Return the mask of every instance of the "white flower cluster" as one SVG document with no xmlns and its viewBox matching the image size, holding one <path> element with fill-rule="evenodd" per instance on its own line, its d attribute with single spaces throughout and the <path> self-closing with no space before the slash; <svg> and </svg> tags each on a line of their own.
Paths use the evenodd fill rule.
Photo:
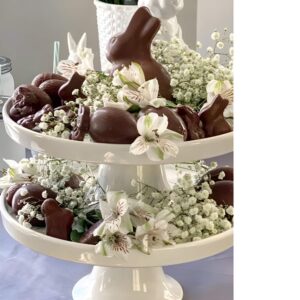
<svg viewBox="0 0 300 300">
<path fill-rule="evenodd" d="M 87 73 L 85 82 L 83 83 L 82 90 L 83 94 L 88 98 L 84 99 L 79 98 L 75 102 L 91 107 L 92 111 L 104 107 L 104 101 L 113 101 L 117 102 L 117 95 L 120 88 L 113 85 L 113 78 L 101 72 L 93 71 L 88 71 Z"/>
<path fill-rule="evenodd" d="M 55 137 L 60 137 L 65 139 L 69 139 L 70 134 L 71 130 L 75 127 L 76 123 L 76 115 L 77 109 L 74 102 L 70 102 L 66 105 L 71 109 L 68 113 L 63 109 L 58 109 L 53 112 L 49 112 L 45 114 L 41 117 L 41 121 L 38 125 L 39 131 L 40 129 L 43 134 Z"/>
<path fill-rule="evenodd" d="M 181 40 L 174 37 L 171 41 L 156 41 L 153 43 L 152 52 L 156 60 L 158 60 L 167 70 L 171 76 L 171 85 L 173 88 L 173 95 L 177 103 L 190 105 L 196 109 L 199 110 L 206 100 L 207 96 L 206 86 L 213 79 L 224 81 L 222 80 L 227 80 L 232 83 L 233 79 L 232 69 L 221 64 L 219 54 L 214 54 L 214 49 L 211 48 L 212 52 L 209 52 L 209 56 L 205 58 L 201 56 L 198 52 L 191 49 Z"/>
</svg>

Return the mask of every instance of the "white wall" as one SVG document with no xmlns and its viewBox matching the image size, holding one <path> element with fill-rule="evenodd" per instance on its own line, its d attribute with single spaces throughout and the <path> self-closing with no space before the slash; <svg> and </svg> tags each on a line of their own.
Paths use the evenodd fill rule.
<svg viewBox="0 0 300 300">
<path fill-rule="evenodd" d="M 83 32 L 87 32 L 88 36 L 88 46 L 94 50 L 96 57 L 96 67 L 99 67 L 98 39 L 96 21 L 96 11 L 92 0 L 0 0 L 0 54 L 11 58 L 13 62 L 13 74 L 17 85 L 24 83 L 30 83 L 33 77 L 38 73 L 52 70 L 53 41 L 57 40 L 61 41 L 62 51 L 62 58 L 66 58 L 67 53 L 66 36 L 69 30 L 77 40 Z M 197 0 L 186 0 L 184 11 L 180 14 L 179 18 L 186 40 L 190 45 L 194 45 L 196 40 L 196 12 Z"/>
<path fill-rule="evenodd" d="M 197 40 L 201 42 L 205 48 L 212 44 L 210 37 L 211 33 L 216 29 L 220 31 L 227 27 L 230 32 L 233 32 L 233 0 L 197 0 Z"/>
</svg>

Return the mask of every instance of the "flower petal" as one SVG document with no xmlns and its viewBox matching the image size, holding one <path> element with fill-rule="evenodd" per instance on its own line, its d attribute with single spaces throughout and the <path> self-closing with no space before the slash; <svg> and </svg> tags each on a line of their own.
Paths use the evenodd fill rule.
<svg viewBox="0 0 300 300">
<path fill-rule="evenodd" d="M 158 96 L 159 90 L 159 86 L 158 81 L 155 77 L 155 79 L 149 80 L 143 83 L 138 89 L 142 96 L 148 103 L 152 100 L 157 98 Z"/>
<path fill-rule="evenodd" d="M 159 143 L 159 146 L 161 150 L 164 154 L 167 157 L 171 156 L 172 157 L 176 157 L 179 151 L 179 149 L 177 145 L 173 142 L 169 140 L 165 139 L 161 139 Z"/>
<path fill-rule="evenodd" d="M 152 106 L 156 108 L 163 107 L 165 107 L 167 103 L 166 99 L 162 98 L 157 98 L 152 100 L 148 103 Z"/>
<path fill-rule="evenodd" d="M 156 130 L 156 131 L 159 136 L 167 130 L 168 124 L 168 117 L 164 115 L 162 116 L 158 116 L 158 114 L 154 121 L 153 122 L 153 126 L 152 124 L 153 129 L 151 130 Z"/>
<path fill-rule="evenodd" d="M 130 145 L 130 150 L 128 151 L 134 155 L 141 155 L 146 152 L 148 151 L 149 147 L 148 143 L 145 141 L 144 137 L 140 136 Z"/>
<path fill-rule="evenodd" d="M 155 146 L 154 144 L 150 146 L 147 152 L 147 157 L 152 161 L 161 161 L 165 159 L 165 155 L 163 151 L 161 149 L 157 144 Z"/>
<path fill-rule="evenodd" d="M 168 140 L 180 142 L 183 141 L 183 135 L 180 134 L 174 131 L 167 129 L 166 129 L 163 134 L 160 135 L 161 139 L 166 139 Z"/>
</svg>

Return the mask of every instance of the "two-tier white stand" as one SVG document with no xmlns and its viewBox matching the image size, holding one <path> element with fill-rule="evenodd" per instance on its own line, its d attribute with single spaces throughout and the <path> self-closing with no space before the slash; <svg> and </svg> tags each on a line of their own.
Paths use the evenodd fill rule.
<svg viewBox="0 0 300 300">
<path fill-rule="evenodd" d="M 111 258 L 95 255 L 94 246 L 65 241 L 47 236 L 41 232 L 26 228 L 19 224 L 6 205 L 2 194 L 0 205 L 0 209 L 4 226 L 9 234 L 16 240 L 38 252 L 58 258 L 70 261 L 94 265 L 92 273 L 79 280 L 73 289 L 73 300 L 179 300 L 183 299 L 183 291 L 179 283 L 172 278 L 164 274 L 162 266 L 186 263 L 217 254 L 231 247 L 233 243 L 233 229 L 200 241 L 154 249 L 152 254 L 148 256 L 136 250 L 131 251 L 126 259 L 115 257 Z M 123 190 L 131 194 L 134 188 L 130 185 L 131 179 L 136 179 L 159 189 L 168 189 L 169 185 L 164 165 L 213 157 L 231 152 L 233 148 L 233 133 L 226 134 L 206 139 L 180 143 L 178 156 L 160 163 L 149 161 L 146 155 L 136 156 L 129 153 L 129 145 L 88 143 L 68 140 L 41 135 L 18 125 L 9 117 L 8 113 L 11 103 L 7 101 L 3 110 L 3 117 L 7 133 L 15 141 L 30 149 L 57 157 L 72 160 L 91 162 L 99 164 L 98 179 L 103 187 L 113 190 Z M 109 156 L 110 161 L 107 163 L 108 152 L 114 154 Z"/>
</svg>

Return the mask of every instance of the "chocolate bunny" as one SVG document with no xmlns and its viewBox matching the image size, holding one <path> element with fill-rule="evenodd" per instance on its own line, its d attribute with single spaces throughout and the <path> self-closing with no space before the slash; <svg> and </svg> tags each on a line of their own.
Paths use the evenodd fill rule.
<svg viewBox="0 0 300 300">
<path fill-rule="evenodd" d="M 164 67 L 153 58 L 151 54 L 151 44 L 161 25 L 161 21 L 151 15 L 149 9 L 145 7 L 140 7 L 133 16 L 125 32 L 111 38 L 108 44 L 107 51 L 107 58 L 113 65 L 113 70 L 120 69 L 124 66 L 129 66 L 132 62 L 136 62 L 140 64 L 145 74 L 146 80 L 157 78 L 160 89 L 159 91 L 161 96 L 169 100 L 172 100 L 172 89 L 170 83 L 170 76 Z"/>
</svg>

